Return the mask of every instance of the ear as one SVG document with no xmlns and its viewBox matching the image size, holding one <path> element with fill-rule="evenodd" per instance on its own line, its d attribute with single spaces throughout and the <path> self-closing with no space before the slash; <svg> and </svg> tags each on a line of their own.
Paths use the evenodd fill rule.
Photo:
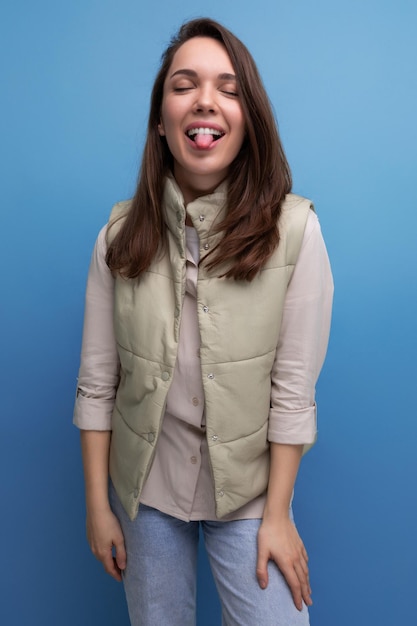
<svg viewBox="0 0 417 626">
<path fill-rule="evenodd" d="M 158 125 L 158 131 L 160 135 L 161 136 L 165 136 L 165 132 L 162 120 L 161 120 Z"/>
</svg>

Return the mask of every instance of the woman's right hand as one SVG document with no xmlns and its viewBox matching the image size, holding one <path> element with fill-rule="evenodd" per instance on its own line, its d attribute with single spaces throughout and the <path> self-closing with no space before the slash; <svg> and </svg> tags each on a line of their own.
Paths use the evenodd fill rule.
<svg viewBox="0 0 417 626">
<path fill-rule="evenodd" d="M 122 580 L 122 571 L 126 566 L 126 552 L 123 534 L 118 520 L 109 507 L 103 510 L 92 513 L 87 513 L 86 527 L 87 533 L 87 538 L 91 549 L 94 555 L 102 564 L 106 572 L 118 581 Z M 113 546 L 115 550 L 115 558 L 113 555 Z"/>
</svg>

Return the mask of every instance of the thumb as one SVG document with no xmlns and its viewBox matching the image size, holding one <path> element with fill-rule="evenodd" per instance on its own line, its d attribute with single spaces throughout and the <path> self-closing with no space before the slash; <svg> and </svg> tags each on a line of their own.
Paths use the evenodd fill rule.
<svg viewBox="0 0 417 626">
<path fill-rule="evenodd" d="M 267 588 L 268 582 L 268 572 L 267 568 L 268 562 L 268 553 L 264 551 L 261 547 L 258 547 L 258 554 L 256 571 L 256 575 L 258 580 L 259 586 L 263 589 Z"/>
</svg>

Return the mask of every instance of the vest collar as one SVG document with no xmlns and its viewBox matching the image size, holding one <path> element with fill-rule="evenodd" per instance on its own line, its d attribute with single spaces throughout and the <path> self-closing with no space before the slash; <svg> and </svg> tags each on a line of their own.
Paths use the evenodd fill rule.
<svg viewBox="0 0 417 626">
<path fill-rule="evenodd" d="M 215 226 L 223 220 L 226 214 L 227 192 L 228 185 L 225 180 L 217 187 L 213 193 L 200 197 L 187 205 L 187 210 L 185 207 L 183 195 L 173 176 L 166 177 L 163 196 L 163 206 L 166 225 L 175 238 L 182 242 L 184 238 L 186 210 L 189 214 L 201 240 L 213 236 L 215 230 Z"/>
</svg>

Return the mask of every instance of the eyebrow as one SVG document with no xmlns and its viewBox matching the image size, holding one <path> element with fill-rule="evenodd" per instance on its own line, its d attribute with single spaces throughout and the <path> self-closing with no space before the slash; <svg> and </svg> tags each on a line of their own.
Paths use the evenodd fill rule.
<svg viewBox="0 0 417 626">
<path fill-rule="evenodd" d="M 169 77 L 171 78 L 175 77 L 177 75 L 184 75 L 192 77 L 197 77 L 198 75 L 196 71 L 189 69 L 180 69 L 176 71 Z M 227 80 L 236 81 L 236 77 L 234 74 L 228 73 L 220 73 L 217 78 L 221 80 Z"/>
</svg>

